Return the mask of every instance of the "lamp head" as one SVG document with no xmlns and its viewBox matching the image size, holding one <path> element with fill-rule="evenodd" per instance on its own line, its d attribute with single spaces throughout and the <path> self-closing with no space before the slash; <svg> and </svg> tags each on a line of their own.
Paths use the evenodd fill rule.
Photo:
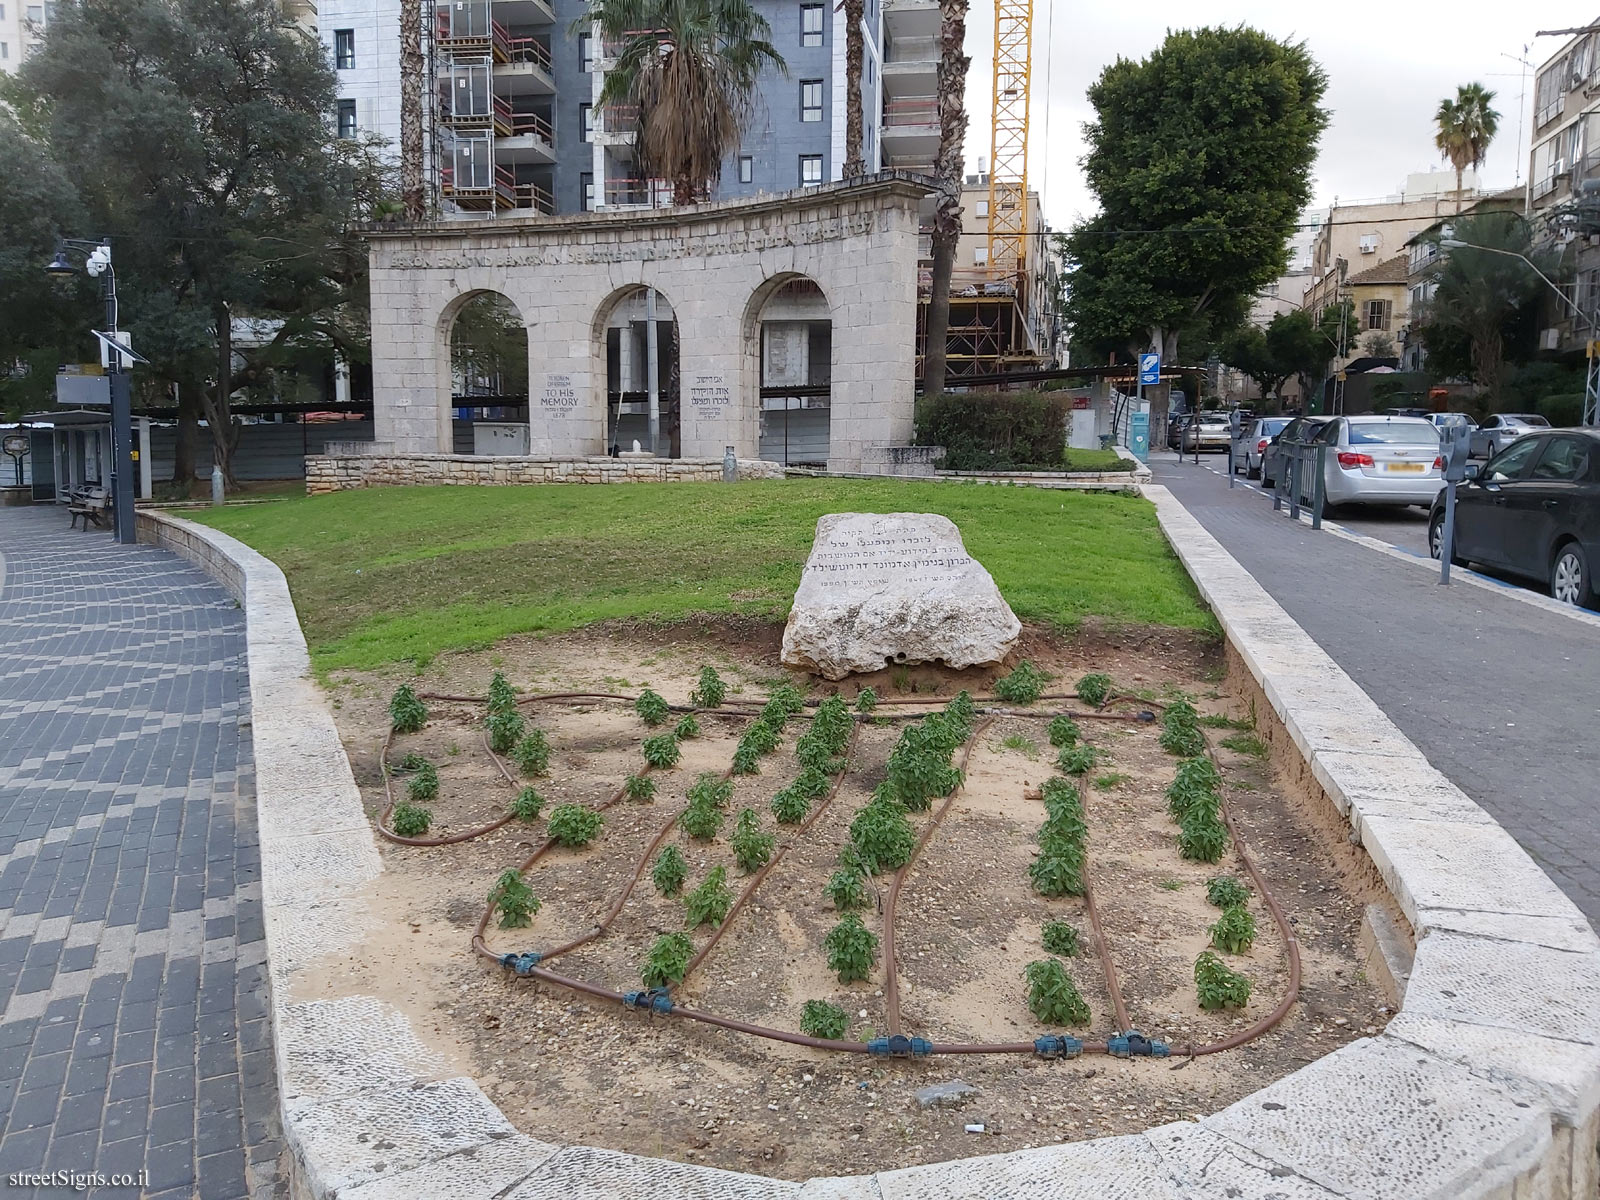
<svg viewBox="0 0 1600 1200">
<path fill-rule="evenodd" d="M 1441 239 L 1439 244 L 1442 248 L 1451 249 L 1455 249 L 1466 248 L 1469 244 L 1455 238 L 1446 237 Z"/>
<path fill-rule="evenodd" d="M 53 260 L 45 268 L 46 273 L 57 278 L 66 278 L 77 274 L 77 269 L 67 258 L 65 247 L 58 244 Z"/>
</svg>

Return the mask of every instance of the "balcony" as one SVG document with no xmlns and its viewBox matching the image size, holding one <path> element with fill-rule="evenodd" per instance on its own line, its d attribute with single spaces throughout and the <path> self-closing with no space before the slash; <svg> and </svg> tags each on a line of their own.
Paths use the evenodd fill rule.
<svg viewBox="0 0 1600 1200">
<path fill-rule="evenodd" d="M 491 179 L 487 171 L 475 171 L 458 176 L 453 167 L 444 167 L 440 172 L 441 195 L 465 211 L 486 212 L 518 208 L 521 193 L 512 172 L 506 168 L 495 168 Z"/>
<path fill-rule="evenodd" d="M 606 178 L 604 189 L 604 203 L 607 208 L 663 208 L 672 206 L 673 192 L 671 184 L 664 179 L 618 178 Z"/>
<path fill-rule="evenodd" d="M 512 111 L 508 109 L 509 132 L 497 127 L 495 154 L 497 162 L 515 163 L 553 164 L 555 160 L 553 130 L 548 120 L 541 113 Z M 506 102 L 497 97 L 497 108 Z"/>
<path fill-rule="evenodd" d="M 929 175 L 938 149 L 940 131 L 937 101 L 931 96 L 924 95 L 885 100 L 880 136 L 885 168 Z"/>
<path fill-rule="evenodd" d="M 637 105 L 605 105 L 597 111 L 594 127 L 594 138 L 599 144 L 613 146 L 628 146 L 633 144 L 639 130 L 639 110 Z"/>
<path fill-rule="evenodd" d="M 882 0 L 884 30 L 892 37 L 913 37 L 936 38 L 940 23 L 940 9 L 937 0 Z"/>
<path fill-rule="evenodd" d="M 511 27 L 526 25 L 548 26 L 556 23 L 556 17 L 551 4 L 546 0 L 494 0 L 493 8 L 495 18 Z"/>
<path fill-rule="evenodd" d="M 886 55 L 882 69 L 882 82 L 885 96 L 891 98 L 927 97 L 937 88 L 938 44 L 936 39 L 920 37 L 893 37 L 886 39 Z"/>
</svg>

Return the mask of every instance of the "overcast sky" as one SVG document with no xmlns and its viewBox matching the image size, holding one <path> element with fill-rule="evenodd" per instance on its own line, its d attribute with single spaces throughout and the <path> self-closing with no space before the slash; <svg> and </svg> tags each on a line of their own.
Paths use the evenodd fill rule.
<svg viewBox="0 0 1600 1200">
<path fill-rule="evenodd" d="M 1533 72 L 1528 71 L 1526 104 L 1520 59 L 1525 56 L 1536 66 L 1558 50 L 1565 39 L 1534 37 L 1537 30 L 1581 26 L 1595 19 L 1600 3 L 1557 0 L 1525 5 L 1505 0 L 1394 0 L 1386 4 L 1286 4 L 1264 0 L 1165 0 L 1087 5 L 1056 0 L 1036 0 L 1029 185 L 1042 193 L 1047 219 L 1058 230 L 1096 207 L 1077 165 L 1084 151 L 1081 127 L 1093 115 L 1085 95 L 1088 85 L 1117 57 L 1141 59 L 1159 46 L 1169 28 L 1248 24 L 1278 37 L 1305 41 L 1329 77 L 1330 126 L 1323 138 L 1312 191 L 1316 203 L 1383 196 L 1399 191 L 1407 174 L 1440 167 L 1430 123 L 1439 101 L 1461 83 L 1479 81 L 1497 92 L 1501 126 L 1482 175 L 1485 186 L 1499 189 L 1518 183 L 1518 131 L 1525 177 Z M 989 153 L 993 4 L 973 0 L 969 24 L 972 131 L 967 168 Z"/>
</svg>

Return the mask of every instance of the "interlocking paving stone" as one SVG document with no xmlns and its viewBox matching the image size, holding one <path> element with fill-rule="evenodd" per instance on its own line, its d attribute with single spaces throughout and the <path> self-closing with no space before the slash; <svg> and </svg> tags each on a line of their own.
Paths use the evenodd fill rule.
<svg viewBox="0 0 1600 1200">
<path fill-rule="evenodd" d="M 57 510 L 9 509 L 0 524 L 0 927 L 0 1171 L 150 1172 L 144 1196 L 284 1197 L 288 1188 L 277 1172 L 281 1141 L 268 1009 L 242 610 L 199 569 L 160 549 L 117 546 L 108 534 L 70 532 Z"/>
</svg>

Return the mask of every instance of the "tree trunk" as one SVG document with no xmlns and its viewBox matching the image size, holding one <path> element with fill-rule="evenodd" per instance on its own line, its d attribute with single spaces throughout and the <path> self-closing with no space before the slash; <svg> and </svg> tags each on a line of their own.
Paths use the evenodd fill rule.
<svg viewBox="0 0 1600 1200">
<path fill-rule="evenodd" d="M 1462 211 L 1463 197 L 1463 184 L 1464 172 L 1462 167 L 1458 165 L 1455 169 L 1456 179 L 1457 180 L 1455 212 L 1458 217 Z"/>
<path fill-rule="evenodd" d="M 970 58 L 963 54 L 968 0 L 941 0 L 940 57 L 937 76 L 940 141 L 934 168 L 939 187 L 932 240 L 932 284 L 926 324 L 926 348 L 924 362 L 924 392 L 932 396 L 945 388 L 950 289 L 955 254 L 961 233 L 960 191 L 964 167 L 963 152 L 968 120 L 963 101 Z"/>
<path fill-rule="evenodd" d="M 211 391 L 202 393 L 206 419 L 212 440 L 213 464 L 222 467 L 225 489 L 234 490 L 237 486 L 233 471 L 233 452 L 239 442 L 239 432 L 234 426 L 231 404 L 233 365 L 230 312 L 225 304 L 214 309 L 218 354 L 217 381 Z"/>
<path fill-rule="evenodd" d="M 187 498 L 192 490 L 195 474 L 195 450 L 198 432 L 198 424 L 203 414 L 202 397 L 204 382 L 196 380 L 186 380 L 178 384 L 178 420 L 174 453 L 174 464 L 171 482 L 178 491 L 180 498 Z"/>
<path fill-rule="evenodd" d="M 400 0 L 401 80 L 401 126 L 400 143 L 401 199 L 406 220 L 414 222 L 423 220 L 426 214 L 426 202 L 423 176 L 424 142 L 423 119 L 423 93 L 425 65 L 422 47 L 422 0 Z"/>
<path fill-rule="evenodd" d="M 862 77 L 864 46 L 862 29 L 865 0 L 844 0 L 844 11 L 846 26 L 846 103 L 845 160 L 841 171 L 845 180 L 860 178 L 868 172 L 862 152 L 863 140 L 863 100 Z"/>
</svg>

